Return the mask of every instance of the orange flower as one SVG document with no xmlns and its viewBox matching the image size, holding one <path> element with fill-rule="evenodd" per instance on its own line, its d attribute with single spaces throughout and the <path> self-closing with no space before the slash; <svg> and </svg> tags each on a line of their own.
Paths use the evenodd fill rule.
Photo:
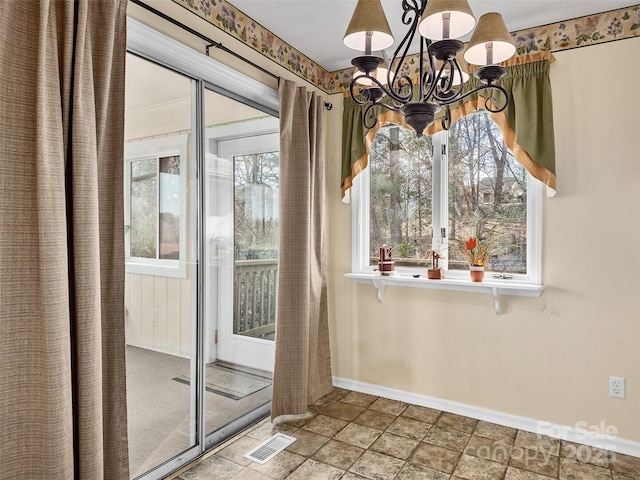
<svg viewBox="0 0 640 480">
<path fill-rule="evenodd" d="M 485 263 L 490 253 L 490 244 L 485 241 L 480 241 L 475 237 L 471 237 L 463 243 L 465 248 L 460 247 L 462 252 L 464 253 L 467 258 L 469 265 L 476 266 L 483 266 Z"/>
<path fill-rule="evenodd" d="M 465 243 L 465 245 L 466 249 L 470 251 L 474 249 L 477 245 L 477 239 L 473 237 L 469 238 Z"/>
</svg>

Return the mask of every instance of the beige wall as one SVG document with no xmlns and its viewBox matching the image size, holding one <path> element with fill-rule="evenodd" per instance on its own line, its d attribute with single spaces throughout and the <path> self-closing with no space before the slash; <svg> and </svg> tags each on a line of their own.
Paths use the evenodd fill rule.
<svg viewBox="0 0 640 480">
<path fill-rule="evenodd" d="M 126 277 L 125 300 L 125 309 L 126 340 L 127 344 L 185 357 L 190 357 L 192 337 L 192 279 L 188 278 L 184 279 L 127 273 Z"/>
<path fill-rule="evenodd" d="M 503 297 L 503 315 L 495 316 L 491 297 L 480 294 L 391 287 L 385 290 L 385 303 L 378 303 L 373 286 L 357 285 L 342 276 L 350 270 L 350 207 L 339 202 L 340 108 L 332 110 L 328 183 L 330 322 L 334 376 L 571 426 L 580 421 L 617 426 L 620 438 L 640 441 L 640 290 L 633 271 L 640 266 L 637 240 L 640 236 L 640 170 L 637 80 L 640 76 L 640 62 L 634 61 L 640 48 L 640 37 L 596 46 L 557 53 L 551 71 L 556 137 L 558 196 L 544 201 L 543 260 L 544 292 L 541 298 Z M 608 398 L 608 375 L 624 376 L 627 380 L 626 400 Z M 607 83 L 615 80 L 622 83 L 608 88 Z"/>
</svg>

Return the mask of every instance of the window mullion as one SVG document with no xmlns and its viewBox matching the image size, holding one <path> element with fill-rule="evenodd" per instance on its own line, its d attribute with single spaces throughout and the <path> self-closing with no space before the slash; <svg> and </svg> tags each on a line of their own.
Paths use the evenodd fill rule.
<svg viewBox="0 0 640 480">
<path fill-rule="evenodd" d="M 160 259 L 160 195 L 160 157 L 156 157 L 156 206 L 155 210 L 156 220 L 156 259 Z"/>
<path fill-rule="evenodd" d="M 432 224 L 433 229 L 432 238 L 432 247 L 444 256 L 440 261 L 440 266 L 446 270 L 448 267 L 447 257 L 448 241 L 448 234 L 447 230 L 448 222 L 448 164 L 447 160 L 448 134 L 444 131 L 433 135 L 433 171 Z"/>
<path fill-rule="evenodd" d="M 131 245 L 130 247 L 131 236 L 130 234 L 131 226 L 131 196 L 132 192 L 131 183 L 131 161 L 127 160 L 125 163 L 125 177 L 124 182 L 125 182 L 124 211 L 125 235 L 125 257 L 127 260 L 130 256 Z"/>
<path fill-rule="evenodd" d="M 351 196 L 352 202 L 352 215 L 358 220 L 352 223 L 352 271 L 359 272 L 370 270 L 369 265 L 370 239 L 370 174 L 371 168 L 369 165 L 361 174 L 357 175 L 353 180 Z"/>
</svg>

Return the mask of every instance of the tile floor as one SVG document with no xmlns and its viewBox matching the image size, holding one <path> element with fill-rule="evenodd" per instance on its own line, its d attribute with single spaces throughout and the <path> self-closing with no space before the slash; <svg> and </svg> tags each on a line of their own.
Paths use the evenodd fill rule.
<svg viewBox="0 0 640 480">
<path fill-rule="evenodd" d="M 174 480 L 385 480 L 626 480 L 640 480 L 640 458 L 618 454 L 436 410 L 337 388 L 313 405 L 306 417 L 273 425 L 267 420 L 188 469 L 174 476 Z M 242 456 L 277 431 L 296 437 L 297 441 L 264 465 L 247 460 Z"/>
</svg>

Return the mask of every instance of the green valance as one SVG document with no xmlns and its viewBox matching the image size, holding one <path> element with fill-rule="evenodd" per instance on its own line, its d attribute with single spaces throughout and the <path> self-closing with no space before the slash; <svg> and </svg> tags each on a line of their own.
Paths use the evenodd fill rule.
<svg viewBox="0 0 640 480">
<path fill-rule="evenodd" d="M 554 59 L 550 53 L 522 57 L 517 57 L 507 65 L 508 74 L 498 82 L 510 95 L 510 101 L 506 110 L 490 116 L 501 130 L 506 144 L 513 153 L 515 158 L 536 178 L 547 185 L 549 196 L 555 194 L 556 183 L 555 170 L 555 147 L 551 90 L 549 76 L 550 64 Z M 342 160 L 342 200 L 349 203 L 352 181 L 367 165 L 371 144 L 378 129 L 388 123 L 394 123 L 408 128 L 402 114 L 377 107 L 375 113 L 378 118 L 378 124 L 367 132 L 362 123 L 365 107 L 357 104 L 349 97 L 345 97 L 343 113 Z M 452 122 L 483 108 L 486 100 L 481 92 L 451 106 Z M 431 136 L 442 129 L 441 122 L 437 119 L 424 133 Z M 479 81 L 473 77 L 465 85 L 465 89 L 469 91 L 479 85 Z"/>
</svg>

